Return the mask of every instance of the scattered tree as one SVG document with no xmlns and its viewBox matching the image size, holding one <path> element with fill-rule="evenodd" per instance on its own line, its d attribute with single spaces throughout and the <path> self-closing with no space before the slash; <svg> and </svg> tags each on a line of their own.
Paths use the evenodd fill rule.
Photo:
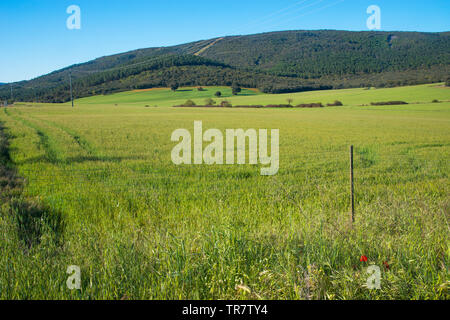
<svg viewBox="0 0 450 320">
<path fill-rule="evenodd" d="M 172 83 L 170 86 L 171 90 L 175 92 L 179 87 L 179 84 L 177 83 Z"/>
<path fill-rule="evenodd" d="M 236 95 L 242 91 L 239 85 L 235 84 L 233 84 L 232 87 L 232 94 L 235 95 Z"/>
<path fill-rule="evenodd" d="M 218 90 L 215 94 L 215 96 L 219 98 L 220 97 L 222 96 L 222 93 L 219 91 Z"/>
</svg>

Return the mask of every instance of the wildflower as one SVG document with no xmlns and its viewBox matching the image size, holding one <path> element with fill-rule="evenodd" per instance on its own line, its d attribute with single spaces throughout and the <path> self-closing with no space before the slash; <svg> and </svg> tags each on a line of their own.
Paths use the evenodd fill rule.
<svg viewBox="0 0 450 320">
<path fill-rule="evenodd" d="M 362 257 L 361 255 L 360 261 L 363 262 L 367 262 L 368 260 L 367 256 L 363 255 Z"/>
</svg>

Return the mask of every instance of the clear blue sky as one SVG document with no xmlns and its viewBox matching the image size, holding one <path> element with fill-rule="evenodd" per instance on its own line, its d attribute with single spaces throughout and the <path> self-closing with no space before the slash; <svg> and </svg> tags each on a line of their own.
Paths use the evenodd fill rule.
<svg viewBox="0 0 450 320">
<path fill-rule="evenodd" d="M 140 48 L 171 45 L 226 35 L 247 34 L 281 30 L 314 29 L 367 30 L 366 23 L 368 16 L 366 10 L 369 5 L 377 5 L 381 8 L 382 18 L 382 31 L 418 31 L 433 32 L 450 31 L 450 0 L 310 0 L 229 0 L 225 1 L 211 0 L 61 0 L 1 0 L 0 5 L 0 82 L 9 82 L 29 79 L 77 63 L 85 62 L 98 57 Z M 69 16 L 65 11 L 69 5 L 78 5 L 81 9 L 81 30 L 68 30 L 65 22 Z"/>
</svg>

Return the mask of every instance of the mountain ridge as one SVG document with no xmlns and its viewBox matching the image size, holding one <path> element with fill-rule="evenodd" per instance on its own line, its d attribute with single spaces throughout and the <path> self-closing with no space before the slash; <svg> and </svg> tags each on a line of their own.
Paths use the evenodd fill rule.
<svg viewBox="0 0 450 320">
<path fill-rule="evenodd" d="M 132 89 L 167 85 L 172 82 L 177 82 L 177 75 L 180 75 L 179 85 L 229 85 L 236 82 L 240 85 L 257 87 L 263 91 L 275 93 L 296 90 L 367 86 L 391 86 L 445 81 L 450 72 L 450 32 L 435 33 L 409 32 L 338 31 L 334 30 L 292 30 L 262 33 L 252 35 L 219 37 L 172 46 L 144 48 L 102 57 L 83 63 L 73 65 L 30 80 L 13 83 L 17 100 L 27 100 L 34 96 L 35 100 L 50 102 L 67 101 L 68 78 L 70 72 L 74 81 L 75 97 L 97 94 L 104 94 Z M 7 99 L 6 89 L 0 88 L 0 98 Z M 94 76 L 98 79 L 93 87 L 91 80 Z M 215 76 L 214 72 L 222 72 L 221 76 Z M 126 71 L 135 68 L 135 73 Z"/>
</svg>

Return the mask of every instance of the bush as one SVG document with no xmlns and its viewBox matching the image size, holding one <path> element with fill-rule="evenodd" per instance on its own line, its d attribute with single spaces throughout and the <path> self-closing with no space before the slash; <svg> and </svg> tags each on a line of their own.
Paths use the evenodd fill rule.
<svg viewBox="0 0 450 320">
<path fill-rule="evenodd" d="M 210 98 L 206 99 L 205 100 L 205 105 L 215 105 L 216 103 L 216 101 Z"/>
<path fill-rule="evenodd" d="M 184 106 L 189 106 L 187 107 L 192 106 L 196 106 L 196 103 L 195 102 L 191 100 L 187 100 L 184 104 Z"/>
<path fill-rule="evenodd" d="M 431 102 L 434 103 L 439 103 L 440 101 L 436 99 L 435 99 Z"/>
<path fill-rule="evenodd" d="M 220 97 L 222 96 L 222 93 L 219 91 L 218 90 L 215 94 L 215 96 L 219 98 Z"/>
<path fill-rule="evenodd" d="M 336 106 L 343 106 L 343 103 L 337 100 L 335 102 L 331 104 L 327 104 L 327 106 L 331 107 Z"/>
<path fill-rule="evenodd" d="M 377 106 L 394 105 L 406 105 L 409 103 L 402 101 L 388 101 L 386 102 L 372 102 L 371 105 L 373 106 Z"/>
<path fill-rule="evenodd" d="M 297 108 L 322 108 L 324 107 L 322 103 L 311 103 L 309 104 L 300 104 L 295 107 Z"/>
<path fill-rule="evenodd" d="M 230 107 L 228 108 L 232 107 L 232 104 L 229 102 L 225 100 L 226 101 L 222 101 L 221 104 L 222 107 Z"/>
</svg>

